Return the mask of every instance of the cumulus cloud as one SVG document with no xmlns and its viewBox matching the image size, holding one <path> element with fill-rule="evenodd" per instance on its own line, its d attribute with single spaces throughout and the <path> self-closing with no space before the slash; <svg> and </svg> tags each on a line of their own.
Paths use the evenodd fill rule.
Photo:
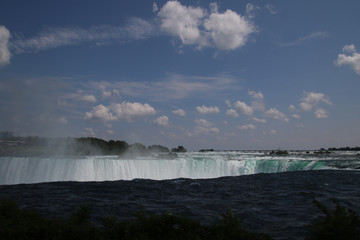
<svg viewBox="0 0 360 240">
<path fill-rule="evenodd" d="M 322 102 L 328 105 L 332 105 L 331 101 L 329 99 L 325 94 L 321 93 L 309 92 L 305 92 L 305 95 L 300 104 L 300 108 L 305 111 L 310 111 L 320 103 Z"/>
<path fill-rule="evenodd" d="M 210 126 L 214 125 L 205 119 L 195 119 L 195 123 L 200 126 L 205 127 L 212 127 Z"/>
<path fill-rule="evenodd" d="M 357 52 L 355 48 L 355 45 L 351 44 L 352 45 L 345 45 L 343 49 L 343 51 L 344 53 L 339 54 L 337 59 L 335 62 L 335 63 L 337 66 L 348 65 L 358 74 L 360 75 L 360 53 Z"/>
<path fill-rule="evenodd" d="M 207 40 L 200 30 L 199 27 L 202 21 L 202 19 L 206 14 L 205 10 L 199 7 L 189 7 L 181 5 L 178 1 L 168 1 L 161 9 L 158 14 L 159 19 L 160 17 L 161 24 L 160 26 L 163 31 L 173 36 L 179 37 L 183 44 L 195 44 L 201 46 L 207 44 Z"/>
<path fill-rule="evenodd" d="M 264 94 L 263 96 L 262 92 L 258 91 L 260 92 L 251 91 L 247 91 L 249 92 L 247 93 L 255 99 L 261 100 L 264 99 Z"/>
<path fill-rule="evenodd" d="M 155 109 L 148 104 L 147 103 L 143 104 L 136 102 L 133 103 L 124 101 L 124 102 L 117 104 L 112 104 L 108 107 L 101 104 L 95 107 L 89 112 L 85 112 L 85 119 L 90 119 L 106 121 L 112 121 L 119 120 L 123 119 L 129 122 L 133 121 L 138 118 L 154 115 L 156 113 Z"/>
<path fill-rule="evenodd" d="M 273 108 L 269 109 L 269 110 L 265 112 L 265 116 L 271 118 L 285 122 L 288 122 L 289 120 L 284 113 L 281 112 L 275 108 Z"/>
<path fill-rule="evenodd" d="M 111 107 L 114 112 L 119 119 L 125 119 L 125 120 L 130 122 L 137 118 L 145 117 L 148 116 L 152 115 L 156 113 L 155 109 L 153 107 L 146 103 L 144 104 L 136 102 L 132 103 L 123 101 L 125 102 L 123 102 L 119 104 L 112 104 Z"/>
<path fill-rule="evenodd" d="M 195 119 L 195 124 L 196 122 L 197 126 L 194 131 L 194 134 L 207 134 L 214 133 L 218 133 L 221 131 L 217 128 L 212 126 L 214 125 L 205 119 Z"/>
<path fill-rule="evenodd" d="M 153 123 L 160 126 L 164 126 L 164 127 L 168 126 L 169 121 L 168 117 L 164 115 L 165 116 L 161 116 L 154 120 Z"/>
<path fill-rule="evenodd" d="M 328 112 L 325 110 L 321 108 L 317 109 L 314 113 L 316 117 L 316 118 L 323 119 L 328 118 Z"/>
<path fill-rule="evenodd" d="M 234 103 L 234 105 L 236 109 L 237 109 L 242 113 L 248 116 L 251 116 L 252 115 L 254 110 L 244 102 L 238 101 Z"/>
<path fill-rule="evenodd" d="M 173 114 L 180 116 L 185 116 L 186 114 L 185 110 L 181 109 L 178 109 L 173 111 L 172 110 Z"/>
<path fill-rule="evenodd" d="M 117 117 L 113 115 L 113 114 L 109 108 L 104 106 L 105 105 L 100 104 L 92 109 L 91 112 L 86 112 L 85 115 L 85 119 L 90 119 L 106 121 L 112 121 L 117 120 Z"/>
<path fill-rule="evenodd" d="M 205 20 L 204 25 L 205 29 L 210 32 L 210 34 L 215 45 L 219 50 L 233 50 L 242 46 L 247 42 L 248 37 L 251 33 L 255 31 L 253 25 L 244 17 L 233 11 L 228 9 L 224 13 L 220 13 L 214 12 Z"/>
<path fill-rule="evenodd" d="M 160 21 L 160 27 L 164 33 L 171 35 L 180 39 L 183 45 L 195 45 L 200 49 L 204 47 L 215 47 L 220 50 L 232 50 L 245 45 L 250 34 L 254 32 L 255 28 L 251 22 L 245 17 L 229 9 L 223 13 L 219 13 L 217 4 L 215 3 L 210 4 L 210 15 L 206 10 L 199 7 L 185 6 L 177 1 L 168 1 L 161 9 L 158 14 Z"/>
<path fill-rule="evenodd" d="M 10 63 L 11 54 L 9 50 L 9 42 L 10 36 L 11 38 L 10 31 L 4 26 L 0 26 L 0 67 L 6 65 Z"/>
<path fill-rule="evenodd" d="M 264 103 L 264 94 L 263 96 L 262 92 L 249 91 L 248 94 L 254 99 L 256 100 L 252 101 L 251 107 L 253 110 L 264 111 L 265 108 Z"/>
<path fill-rule="evenodd" d="M 212 106 L 208 107 L 203 105 L 201 106 L 197 106 L 196 109 L 199 113 L 203 114 L 207 114 L 218 113 L 220 112 L 219 108 L 215 106 Z"/>
<path fill-rule="evenodd" d="M 230 110 L 227 110 L 226 115 L 232 117 L 238 117 L 239 115 L 236 110 L 232 109 L 228 109 Z"/>
<path fill-rule="evenodd" d="M 297 114 L 292 114 L 291 116 L 296 119 L 300 119 L 301 117 Z"/>
<path fill-rule="evenodd" d="M 257 128 L 252 124 L 245 124 L 247 125 L 238 126 L 238 129 L 243 130 L 254 130 Z"/>
</svg>

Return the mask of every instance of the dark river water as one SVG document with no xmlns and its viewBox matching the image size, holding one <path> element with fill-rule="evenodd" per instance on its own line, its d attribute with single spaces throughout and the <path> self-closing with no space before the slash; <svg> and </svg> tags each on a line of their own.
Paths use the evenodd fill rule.
<svg viewBox="0 0 360 240">
<path fill-rule="evenodd" d="M 97 182 L 58 182 L 10 185 L 0 185 L 0 198 L 5 196 L 15 201 L 22 208 L 36 208 L 47 216 L 65 216 L 82 205 L 89 204 L 92 209 L 92 221 L 98 225 L 101 221 L 101 217 L 114 215 L 122 219 L 132 218 L 133 214 L 142 209 L 149 212 L 164 213 L 168 211 L 198 220 L 205 224 L 215 223 L 222 213 L 226 213 L 230 207 L 248 229 L 269 234 L 275 239 L 304 239 L 307 230 L 305 225 L 310 224 L 312 220 L 321 215 L 321 211 L 314 206 L 311 195 L 326 206 L 333 207 L 332 199 L 336 200 L 342 205 L 360 213 L 360 170 L 314 170 L 312 171 L 300 171 L 258 174 L 205 179 L 187 179 L 181 178 L 169 180 L 149 180 L 141 179 Z"/>
</svg>

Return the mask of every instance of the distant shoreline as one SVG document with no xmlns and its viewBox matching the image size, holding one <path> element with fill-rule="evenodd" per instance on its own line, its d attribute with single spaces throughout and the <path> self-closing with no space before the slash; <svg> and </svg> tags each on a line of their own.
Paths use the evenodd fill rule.
<svg viewBox="0 0 360 240">
<path fill-rule="evenodd" d="M 102 139 L 89 137 L 83 138 L 74 138 L 70 137 L 64 138 L 50 138 L 34 137 L 30 136 L 26 137 L 13 137 L 0 139 L 0 156 L 25 157 L 71 156 L 75 157 L 84 156 L 93 156 L 97 155 L 101 156 L 106 155 L 117 155 L 120 157 L 145 157 L 168 158 L 175 158 L 177 157 L 176 153 L 183 152 L 187 152 L 186 148 L 180 146 L 170 149 L 164 146 L 158 145 L 152 145 L 147 147 L 140 143 L 129 144 L 125 141 L 117 140 L 112 140 L 106 141 Z M 225 152 L 238 151 L 256 151 L 278 155 L 285 155 L 290 153 L 288 152 L 305 152 L 313 154 L 330 154 L 331 152 L 342 151 L 360 151 L 360 147 L 341 147 L 337 148 L 334 147 L 326 149 L 322 148 L 319 150 L 270 150 L 225 150 L 203 149 L 199 150 L 199 152 L 217 152 L 221 151 Z"/>
</svg>

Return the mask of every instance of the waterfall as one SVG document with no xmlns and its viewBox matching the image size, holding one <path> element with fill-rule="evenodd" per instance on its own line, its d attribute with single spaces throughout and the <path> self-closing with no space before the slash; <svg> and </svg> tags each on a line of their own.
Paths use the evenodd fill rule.
<svg viewBox="0 0 360 240">
<path fill-rule="evenodd" d="M 215 178 L 225 176 L 234 176 L 258 173 L 266 173 L 299 170 L 307 170 L 324 168 L 324 164 L 320 161 L 288 160 L 279 160 L 259 159 L 255 157 L 249 157 L 246 159 L 232 157 L 231 159 L 220 154 L 205 155 L 191 154 L 183 155 L 176 159 L 156 159 L 152 158 L 122 159 L 116 156 L 96 156 L 80 158 L 36 157 L 0 157 L 0 184 L 8 184 L 31 183 L 62 181 L 100 181 L 131 180 L 137 178 L 160 180 L 164 179 L 187 178 Z"/>
</svg>

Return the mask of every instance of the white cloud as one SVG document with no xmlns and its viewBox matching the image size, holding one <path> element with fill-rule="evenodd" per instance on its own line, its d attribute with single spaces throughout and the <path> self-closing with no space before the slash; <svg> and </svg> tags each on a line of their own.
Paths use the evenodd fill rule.
<svg viewBox="0 0 360 240">
<path fill-rule="evenodd" d="M 251 107 L 253 110 L 264 111 L 265 108 L 263 98 L 264 100 L 264 94 L 263 96 L 262 92 L 249 91 L 248 93 L 251 97 L 255 99 L 256 100 L 252 101 Z"/>
<path fill-rule="evenodd" d="M 26 52 L 34 52 L 65 46 L 75 45 L 86 42 L 93 43 L 98 46 L 110 43 L 111 41 L 118 40 L 119 43 L 128 40 L 136 40 L 145 38 L 150 36 L 153 30 L 152 25 L 144 20 L 137 18 L 131 18 L 125 27 L 118 26 L 100 25 L 86 29 L 78 27 L 68 27 L 48 28 L 32 38 L 24 39 L 26 38 L 18 38 L 12 42 L 12 46 L 16 51 L 17 53 Z"/>
<path fill-rule="evenodd" d="M 296 119 L 300 119 L 301 117 L 297 114 L 292 114 L 291 116 Z"/>
<path fill-rule="evenodd" d="M 180 38 L 182 44 L 187 45 L 195 45 L 199 49 L 206 47 L 215 47 L 221 50 L 233 50 L 242 46 L 246 43 L 249 35 L 255 31 L 255 28 L 251 22 L 243 16 L 229 9 L 223 13 L 219 13 L 217 3 L 210 3 L 210 16 L 206 10 L 199 7 L 185 6 L 177 1 L 168 1 L 161 9 L 158 14 L 160 21 L 160 27 L 164 33 Z"/>
<path fill-rule="evenodd" d="M 215 91 L 240 88 L 234 84 L 234 80 L 229 77 L 217 76 L 213 77 L 203 76 L 186 76 L 175 74 L 166 76 L 166 77 L 163 81 L 145 82 L 124 81 L 112 82 L 104 82 L 107 84 L 108 88 L 117 89 L 119 94 L 123 96 L 140 97 L 148 96 L 159 101 L 163 101 L 169 99 L 180 99 L 187 98 L 190 96 L 202 94 L 209 94 Z M 99 82 L 92 82 L 94 88 L 98 88 Z"/>
<path fill-rule="evenodd" d="M 95 96 L 93 95 L 82 95 L 84 96 L 80 96 L 79 99 L 80 100 L 88 102 L 93 102 L 93 103 L 97 101 Z"/>
<path fill-rule="evenodd" d="M 322 102 L 328 105 L 332 105 L 332 104 L 329 99 L 325 94 L 321 93 L 309 92 L 305 92 L 305 96 L 300 104 L 300 108 L 305 111 L 310 111 L 321 102 Z"/>
<path fill-rule="evenodd" d="M 115 116 L 111 113 L 109 108 L 104 106 L 105 105 L 100 104 L 92 109 L 91 112 L 86 112 L 85 115 L 85 119 L 90 119 L 106 121 L 112 121 L 117 120 L 117 117 Z"/>
<path fill-rule="evenodd" d="M 125 102 L 123 102 L 119 104 L 112 104 L 111 107 L 114 112 L 119 119 L 124 119 L 129 122 L 134 121 L 134 119 L 148 116 L 153 115 L 156 113 L 155 109 L 148 104 L 147 103 L 143 104 L 136 102 L 133 103 L 124 101 Z"/>
<path fill-rule="evenodd" d="M 154 1 L 153 3 L 153 12 L 157 12 L 159 10 L 157 5 Z"/>
<path fill-rule="evenodd" d="M 154 124 L 161 126 L 166 126 L 164 127 L 168 126 L 169 121 L 168 117 L 164 115 L 165 116 L 161 116 L 156 119 L 154 121 L 153 120 Z"/>
<path fill-rule="evenodd" d="M 160 18 L 161 22 L 161 29 L 165 32 L 169 34 L 180 38 L 183 44 L 195 44 L 200 46 L 208 44 L 206 39 L 200 31 L 199 27 L 205 14 L 205 10 L 199 7 L 189 7 L 181 5 L 178 1 L 168 1 L 161 9 L 158 14 Z"/>
<path fill-rule="evenodd" d="M 232 117 L 238 117 L 239 115 L 236 110 L 232 109 L 228 109 L 230 110 L 227 110 L 226 115 Z"/>
<path fill-rule="evenodd" d="M 207 134 L 214 133 L 218 133 L 221 131 L 217 128 L 212 126 L 214 125 L 208 121 L 204 119 L 195 119 L 195 124 L 196 122 L 197 126 L 194 131 L 194 134 Z"/>
<path fill-rule="evenodd" d="M 153 32 L 153 26 L 148 22 L 144 20 L 139 18 L 134 17 L 129 20 L 127 24 L 124 28 L 118 27 L 114 27 L 116 31 L 118 29 L 119 33 L 118 35 L 112 36 L 109 37 L 110 41 L 111 39 L 128 40 L 126 39 L 133 40 L 139 40 L 147 38 L 151 36 Z"/>
<path fill-rule="evenodd" d="M 272 4 L 266 4 L 265 6 L 268 11 L 272 14 L 277 14 L 278 11 L 277 10 Z"/>
<path fill-rule="evenodd" d="M 171 112 L 174 114 L 180 116 L 185 116 L 186 114 L 185 110 L 182 109 L 178 109 Z"/>
<path fill-rule="evenodd" d="M 238 129 L 243 130 L 254 130 L 257 128 L 252 124 L 245 124 L 247 125 L 238 126 Z"/>
<path fill-rule="evenodd" d="M 314 32 L 310 34 L 299 38 L 292 42 L 284 43 L 280 43 L 280 45 L 285 47 L 290 46 L 294 46 L 302 44 L 304 42 L 315 39 L 328 37 L 328 33 L 323 31 L 318 31 L 320 32 Z"/>
<path fill-rule="evenodd" d="M 135 102 L 133 103 L 127 102 L 123 102 L 119 104 L 113 104 L 108 107 L 101 104 L 95 107 L 89 112 L 85 112 L 85 119 L 92 119 L 106 121 L 113 121 L 117 120 L 124 119 L 129 122 L 136 120 L 134 119 L 152 115 L 156 113 L 155 109 L 148 104 L 147 103 L 143 104 Z"/>
<path fill-rule="evenodd" d="M 227 106 L 227 107 L 231 108 L 232 106 L 231 102 L 229 100 L 225 100 L 225 102 Z"/>
<path fill-rule="evenodd" d="M 9 50 L 9 42 L 10 36 L 11 38 L 10 31 L 4 26 L 0 26 L 0 67 L 6 65 L 10 63 L 11 54 Z"/>
<path fill-rule="evenodd" d="M 316 117 L 316 118 L 323 119 L 328 118 L 328 112 L 325 110 L 321 108 L 317 109 L 314 113 Z"/>
<path fill-rule="evenodd" d="M 355 48 L 355 45 L 351 44 L 353 45 L 345 45 L 343 49 L 343 51 L 344 53 L 338 55 L 338 57 L 335 63 L 337 66 L 348 65 L 358 74 L 360 75 L 360 53 L 357 52 Z M 348 53 L 349 55 L 345 54 Z"/>
<path fill-rule="evenodd" d="M 112 135 L 114 134 L 114 131 L 109 129 L 110 130 L 105 131 L 109 134 Z"/>
<path fill-rule="evenodd" d="M 200 126 L 205 127 L 212 127 L 210 126 L 214 125 L 205 119 L 195 119 L 195 123 Z"/>
<path fill-rule="evenodd" d="M 295 111 L 296 109 L 297 108 L 293 105 L 290 105 L 289 108 L 290 111 Z"/>
<path fill-rule="evenodd" d="M 210 4 L 210 10 L 213 14 L 213 12 L 218 12 L 218 7 L 217 3 L 213 3 L 215 2 L 211 3 Z"/>
<path fill-rule="evenodd" d="M 267 122 L 266 119 L 261 119 L 255 117 L 252 119 L 256 122 L 265 123 Z"/>
<path fill-rule="evenodd" d="M 203 105 L 201 106 L 197 106 L 196 109 L 199 113 L 203 114 L 207 114 L 218 113 L 220 112 L 219 108 L 215 106 L 213 106 L 207 107 Z"/>
<path fill-rule="evenodd" d="M 353 44 L 349 45 L 345 45 L 343 48 L 343 51 L 346 52 L 347 52 L 351 53 L 356 52 L 355 45 Z"/>
<path fill-rule="evenodd" d="M 106 98 L 109 97 L 111 97 L 112 94 L 111 91 L 105 91 L 105 90 L 102 92 L 102 96 Z"/>
<path fill-rule="evenodd" d="M 246 13 L 248 18 L 252 18 L 256 15 L 253 13 L 257 10 L 258 10 L 262 9 L 260 7 L 250 3 L 249 2 L 246 6 Z"/>
<path fill-rule="evenodd" d="M 300 104 L 300 108 L 305 111 L 311 111 L 312 107 L 313 107 L 312 104 L 311 104 L 307 102 L 301 102 Z"/>
<path fill-rule="evenodd" d="M 255 31 L 254 26 L 244 17 L 237 13 L 233 11 L 228 9 L 224 13 L 220 13 L 214 12 L 204 21 L 204 25 L 205 29 L 209 32 L 216 47 L 221 50 L 233 50 L 242 46 L 247 42 L 247 39 L 250 34 Z"/>
<path fill-rule="evenodd" d="M 252 115 L 254 110 L 244 102 L 238 101 L 234 103 L 235 108 L 237 109 L 244 114 L 250 116 Z"/>
<path fill-rule="evenodd" d="M 271 118 L 282 121 L 286 122 L 290 121 L 289 120 L 284 113 L 281 112 L 275 108 L 273 108 L 269 109 L 269 110 L 265 112 L 265 116 Z"/>
<path fill-rule="evenodd" d="M 264 94 L 263 96 L 262 92 L 258 91 L 260 92 L 251 91 L 247 91 L 249 92 L 247 93 L 255 99 L 261 100 L 264 99 Z"/>
</svg>

